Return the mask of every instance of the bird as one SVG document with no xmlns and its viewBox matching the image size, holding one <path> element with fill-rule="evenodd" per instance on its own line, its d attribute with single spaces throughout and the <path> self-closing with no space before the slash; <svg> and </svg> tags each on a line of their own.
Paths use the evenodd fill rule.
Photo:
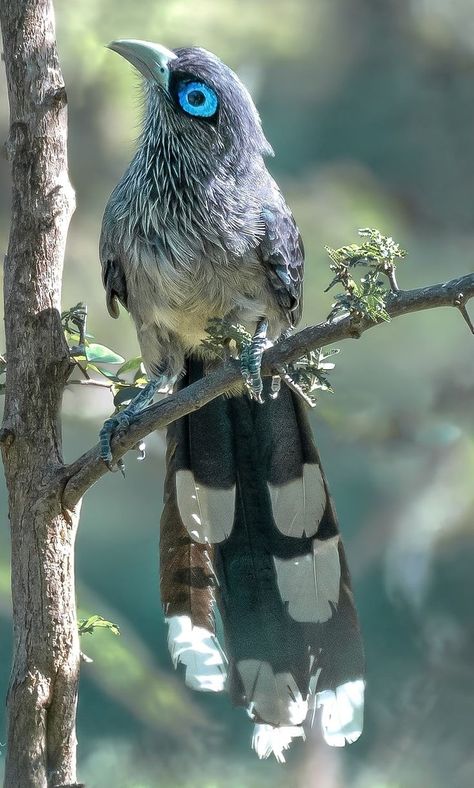
<svg viewBox="0 0 474 788">
<path fill-rule="evenodd" d="M 211 52 L 195 46 L 170 49 L 152 42 L 127 39 L 113 41 L 108 47 L 126 59 L 143 76 L 144 114 L 135 155 L 106 203 L 100 241 L 100 257 L 108 311 L 116 319 L 121 304 L 132 316 L 150 383 L 126 409 L 105 422 L 100 436 L 103 460 L 111 465 L 110 436 L 151 402 L 155 392 L 177 390 L 204 377 L 219 360 L 207 341 L 211 322 L 240 326 L 252 338 L 241 352 L 242 384 L 168 426 L 164 504 L 160 527 L 160 585 L 171 656 L 175 666 L 181 664 L 187 686 L 200 691 L 228 692 L 234 705 L 244 707 L 254 725 L 252 745 L 260 759 L 274 755 L 280 763 L 293 739 L 303 738 L 317 715 L 327 744 L 339 747 L 357 740 L 362 732 L 365 682 L 363 644 L 336 513 L 302 400 L 283 382 L 279 391 L 259 372 L 263 350 L 295 328 L 302 316 L 304 249 L 298 226 L 264 160 L 273 154 L 253 100 L 238 75 Z"/>
</svg>

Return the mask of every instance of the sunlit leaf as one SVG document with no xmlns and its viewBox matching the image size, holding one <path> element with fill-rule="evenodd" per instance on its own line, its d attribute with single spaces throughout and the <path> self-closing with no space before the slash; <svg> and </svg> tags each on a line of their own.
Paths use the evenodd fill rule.
<svg viewBox="0 0 474 788">
<path fill-rule="evenodd" d="M 90 371 L 91 370 L 96 372 L 102 376 L 113 382 L 117 383 L 121 383 L 125 382 L 118 376 L 118 373 L 115 373 L 105 368 L 99 367 L 92 363 L 86 363 L 86 369 Z"/>
<path fill-rule="evenodd" d="M 142 388 L 147 385 L 148 381 L 148 378 L 141 373 L 140 374 L 135 376 L 134 379 L 134 385 L 138 387 Z"/>
<path fill-rule="evenodd" d="M 88 634 L 93 634 L 94 630 L 98 628 L 106 629 L 110 630 L 113 634 L 118 635 L 120 634 L 120 628 L 114 623 L 105 619 L 101 616 L 97 614 L 94 614 L 85 619 L 80 619 L 78 622 L 78 627 L 79 635 Z"/>
<path fill-rule="evenodd" d="M 144 365 L 142 363 L 136 373 L 134 377 L 134 383 L 138 385 L 146 385 L 149 381 Z"/>
<path fill-rule="evenodd" d="M 126 361 L 122 365 L 117 372 L 117 375 L 122 375 L 125 373 L 133 371 L 140 369 L 141 363 L 142 365 L 142 360 L 141 356 L 132 358 Z"/>
<path fill-rule="evenodd" d="M 123 364 L 124 358 L 105 346 L 95 343 L 91 343 L 86 348 L 86 355 L 89 362 L 117 364 Z"/>
</svg>

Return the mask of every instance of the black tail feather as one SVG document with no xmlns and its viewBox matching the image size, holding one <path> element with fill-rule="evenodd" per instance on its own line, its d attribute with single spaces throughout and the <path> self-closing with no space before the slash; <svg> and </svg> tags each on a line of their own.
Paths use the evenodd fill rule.
<svg viewBox="0 0 474 788">
<path fill-rule="evenodd" d="M 235 705 L 245 705 L 260 729 L 255 746 L 261 757 L 274 750 L 299 732 L 310 706 L 323 705 L 323 730 L 329 743 L 339 744 L 356 739 L 361 730 L 364 662 L 363 650 L 347 567 L 335 513 L 303 405 L 285 385 L 276 400 L 271 400 L 267 384 L 263 406 L 244 396 L 221 397 L 182 420 L 169 433 L 177 443 L 172 473 L 186 482 L 176 482 L 176 507 L 189 542 L 197 541 L 202 549 L 212 550 L 212 565 L 216 580 L 216 595 L 223 623 L 229 670 L 228 689 Z M 354 705 L 353 721 L 339 720 L 338 701 L 344 693 L 345 712 Z M 192 360 L 183 384 L 202 376 L 202 365 Z M 279 744 L 272 745 L 271 729 L 278 729 Z"/>
</svg>

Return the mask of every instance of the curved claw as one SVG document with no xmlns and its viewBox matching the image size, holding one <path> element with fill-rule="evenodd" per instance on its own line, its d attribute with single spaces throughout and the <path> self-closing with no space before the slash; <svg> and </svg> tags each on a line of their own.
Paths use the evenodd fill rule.
<svg viewBox="0 0 474 788">
<path fill-rule="evenodd" d="M 102 458 L 108 469 L 112 473 L 117 473 L 119 470 L 122 475 L 125 479 L 125 464 L 122 458 L 119 458 L 115 465 L 113 460 L 107 460 Z"/>
<path fill-rule="evenodd" d="M 125 409 L 115 414 L 106 420 L 103 425 L 99 435 L 100 449 L 101 457 L 108 469 L 112 472 L 120 471 L 124 477 L 125 476 L 123 459 L 119 459 L 116 465 L 114 465 L 111 448 L 111 442 L 113 435 L 128 428 L 136 416 L 144 410 L 152 401 L 156 390 L 162 387 L 169 379 L 162 376 L 149 382 L 145 387 L 130 403 Z M 139 460 L 145 459 L 144 444 L 140 443 L 138 448 L 140 453 Z"/>
<path fill-rule="evenodd" d="M 146 458 L 146 445 L 144 441 L 140 441 L 134 448 L 138 451 L 137 461 L 141 462 L 145 460 Z"/>
</svg>

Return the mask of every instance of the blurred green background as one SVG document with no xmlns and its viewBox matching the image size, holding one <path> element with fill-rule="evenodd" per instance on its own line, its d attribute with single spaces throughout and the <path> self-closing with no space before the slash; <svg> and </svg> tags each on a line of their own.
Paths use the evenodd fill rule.
<svg viewBox="0 0 474 788">
<path fill-rule="evenodd" d="M 99 613 L 121 625 L 120 638 L 104 631 L 83 639 L 83 648 L 95 661 L 83 667 L 78 718 L 80 777 L 90 787 L 262 788 L 292 785 L 304 788 L 469 788 L 474 785 L 472 722 L 474 714 L 474 569 L 473 338 L 454 309 L 405 317 L 342 346 L 332 378 L 336 395 L 323 395 L 313 423 L 341 519 L 367 651 L 368 677 L 366 728 L 361 741 L 342 752 L 325 747 L 315 727 L 306 745 L 296 742 L 285 766 L 259 761 L 250 750 L 251 727 L 242 710 L 231 709 L 227 699 L 193 695 L 171 669 L 158 594 L 157 542 L 163 477 L 163 435 L 150 437 L 145 464 L 128 457 L 126 481 L 118 475 L 105 477 L 85 498 L 77 548 L 78 604 L 83 613 Z M 342 245 L 356 239 L 357 227 L 377 226 L 410 251 L 398 274 L 402 288 L 437 282 L 472 270 L 474 231 L 474 18 L 469 0 L 144 0 L 132 4 L 116 0 L 56 0 L 58 40 L 69 99 L 71 177 L 77 193 L 77 209 L 71 225 L 64 278 L 64 308 L 84 299 L 89 304 L 89 330 L 125 357 L 138 353 L 133 327 L 124 313 L 117 324 L 106 315 L 96 253 L 103 205 L 133 153 L 140 108 L 138 81 L 126 63 L 103 47 L 113 38 L 146 38 L 172 47 L 196 43 L 211 49 L 236 69 L 253 93 L 277 157 L 268 164 L 284 190 L 303 233 L 307 252 L 305 323 L 315 323 L 329 313 L 331 298 L 322 292 L 330 279 L 322 245 Z M 71 459 L 95 441 L 101 421 L 111 408 L 107 392 L 73 387 L 64 396 L 65 456 Z M 0 696 L 6 692 L 11 650 L 6 499 L 2 487 L 0 541 Z M 0 250 L 6 250 L 9 215 L 8 163 L 0 157 Z M 0 81 L 0 140 L 7 137 L 8 112 L 4 81 Z M 3 706 L 0 710 L 0 743 L 5 741 Z"/>
</svg>

